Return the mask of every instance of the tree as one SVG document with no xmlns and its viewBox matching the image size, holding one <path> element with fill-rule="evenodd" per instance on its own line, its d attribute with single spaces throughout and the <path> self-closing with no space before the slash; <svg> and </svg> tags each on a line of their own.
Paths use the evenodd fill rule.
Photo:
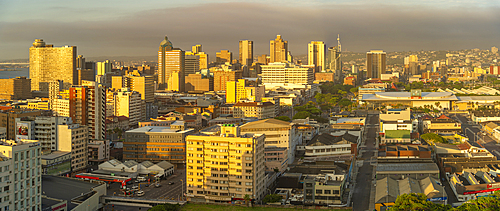
<svg viewBox="0 0 500 211">
<path fill-rule="evenodd" d="M 306 118 L 311 116 L 311 113 L 310 113 L 306 111 L 301 111 L 297 113 L 293 116 L 293 119 L 306 119 Z"/>
<path fill-rule="evenodd" d="M 349 91 L 352 93 L 356 95 L 358 91 L 359 88 L 357 87 L 353 87 L 355 88 L 351 88 Z"/>
<path fill-rule="evenodd" d="M 249 202 L 251 201 L 251 196 L 249 194 L 245 194 L 244 199 L 247 206 L 249 206 Z"/>
<path fill-rule="evenodd" d="M 421 193 L 411 193 L 409 194 L 403 194 L 397 197 L 396 201 L 394 205 L 387 210 L 392 211 L 411 211 L 415 210 L 422 211 L 443 211 L 450 210 L 453 208 L 449 205 L 447 205 L 437 204 L 430 201 L 427 201 L 427 197 L 425 194 Z"/>
<path fill-rule="evenodd" d="M 485 197 L 481 197 L 474 200 L 471 200 L 463 204 L 455 209 L 455 210 L 464 211 L 470 211 L 468 210 L 477 211 L 475 210 L 480 211 L 478 210 L 485 211 L 493 211 L 500 210 L 500 192 L 498 191 L 497 191 Z"/>
<path fill-rule="evenodd" d="M 284 121 L 288 121 L 287 122 L 292 120 L 287 116 L 279 116 L 274 118 L 276 119 Z"/>
<path fill-rule="evenodd" d="M 178 204 L 159 204 L 161 205 L 157 205 L 147 210 L 150 211 L 177 211 L 181 210 L 181 206 Z"/>
<path fill-rule="evenodd" d="M 445 139 L 441 136 L 437 134 L 433 133 L 428 133 L 421 135 L 421 138 L 426 141 L 429 142 L 446 143 L 448 143 L 446 139 Z"/>
<path fill-rule="evenodd" d="M 269 194 L 271 195 L 266 195 L 263 200 L 264 203 L 273 203 L 278 202 L 282 200 L 282 197 L 278 194 Z"/>
</svg>

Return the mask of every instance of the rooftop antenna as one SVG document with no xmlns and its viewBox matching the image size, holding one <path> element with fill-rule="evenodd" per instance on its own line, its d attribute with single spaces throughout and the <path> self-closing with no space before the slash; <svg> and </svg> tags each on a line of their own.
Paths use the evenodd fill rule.
<svg viewBox="0 0 500 211">
<path fill-rule="evenodd" d="M 340 37 L 338 33 L 338 38 L 337 39 L 339 48 L 339 52 L 341 52 L 341 48 Z"/>
</svg>

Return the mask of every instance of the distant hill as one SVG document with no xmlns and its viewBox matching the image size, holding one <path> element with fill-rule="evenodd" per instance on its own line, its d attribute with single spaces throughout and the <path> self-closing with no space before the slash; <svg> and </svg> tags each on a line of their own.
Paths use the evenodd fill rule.
<svg viewBox="0 0 500 211">
<path fill-rule="evenodd" d="M 0 60 L 0 63 L 27 63 L 30 61 L 27 59 L 13 59 L 9 60 Z"/>
</svg>

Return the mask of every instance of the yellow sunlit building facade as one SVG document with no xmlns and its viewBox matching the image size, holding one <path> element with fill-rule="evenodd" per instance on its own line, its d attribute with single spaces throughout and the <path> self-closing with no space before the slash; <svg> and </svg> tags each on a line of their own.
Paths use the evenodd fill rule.
<svg viewBox="0 0 500 211">
<path fill-rule="evenodd" d="M 236 200 L 244 200 L 245 195 L 249 195 L 254 200 L 260 200 L 264 197 L 265 187 L 265 174 L 264 145 L 265 135 L 259 134 L 240 134 L 240 127 L 232 125 L 222 125 L 219 133 L 211 136 L 202 134 L 198 135 L 191 135 L 186 138 L 187 168 L 187 196 L 189 201 L 220 202 L 230 202 Z"/>
</svg>

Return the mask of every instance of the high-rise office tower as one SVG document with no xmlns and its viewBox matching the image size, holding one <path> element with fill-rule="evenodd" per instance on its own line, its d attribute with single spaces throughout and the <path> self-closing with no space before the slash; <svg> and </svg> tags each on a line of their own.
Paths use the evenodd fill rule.
<svg viewBox="0 0 500 211">
<path fill-rule="evenodd" d="M 314 65 L 315 67 L 315 72 L 324 72 L 326 68 L 325 67 L 325 45 L 323 41 L 313 41 L 308 44 L 308 65 Z"/>
<path fill-rule="evenodd" d="M 63 81 L 61 80 L 55 80 L 50 82 L 49 83 L 49 105 L 50 109 L 52 109 L 54 108 L 55 100 L 56 99 L 58 98 L 59 92 L 63 90 Z"/>
<path fill-rule="evenodd" d="M 190 55 L 187 53 L 186 52 L 185 59 L 185 70 L 184 72 L 186 77 L 190 74 L 194 74 L 200 70 L 200 65 L 199 56 L 197 55 Z"/>
<path fill-rule="evenodd" d="M 385 52 L 381 50 L 372 50 L 369 52 L 367 52 L 366 62 L 367 78 L 380 78 L 382 73 L 385 73 L 386 67 L 386 52 Z"/>
<path fill-rule="evenodd" d="M 202 46 L 201 44 L 197 44 L 197 45 L 192 46 L 192 52 L 193 54 L 197 54 L 201 52 L 202 52 Z"/>
<path fill-rule="evenodd" d="M 232 61 L 232 53 L 230 51 L 226 50 L 221 50 L 220 52 L 216 52 L 216 63 L 219 64 L 225 64 L 227 62 L 231 63 Z"/>
<path fill-rule="evenodd" d="M 104 75 L 112 71 L 112 63 L 108 60 L 107 60 L 103 62 L 97 62 L 96 67 L 97 65 L 97 75 Z"/>
<path fill-rule="evenodd" d="M 271 40 L 270 43 L 270 59 L 269 63 L 278 62 L 287 62 L 288 60 L 288 41 L 284 41 L 281 37 L 281 35 L 277 35 L 277 37 L 275 40 Z"/>
<path fill-rule="evenodd" d="M 184 92 L 184 70 L 185 52 L 178 48 L 174 48 L 171 42 L 169 41 L 166 35 L 165 38 L 160 44 L 158 55 L 158 89 L 166 89 L 175 91 Z"/>
<path fill-rule="evenodd" d="M 208 64 L 209 58 L 208 54 L 207 54 L 204 52 L 200 52 L 198 53 L 200 65 L 199 68 L 202 69 L 208 69 Z"/>
<path fill-rule="evenodd" d="M 409 74 L 413 75 L 419 74 L 418 60 L 418 56 L 416 55 L 411 55 L 407 57 L 406 56 L 404 60 L 405 68 L 407 68 Z"/>
<path fill-rule="evenodd" d="M 30 49 L 30 71 L 31 87 L 32 91 L 36 91 L 49 92 L 49 82 L 55 80 L 62 80 L 65 87 L 69 87 L 73 84 L 77 84 L 77 74 L 76 63 L 77 47 L 73 46 L 53 47 L 53 45 L 46 44 L 42 39 L 36 39 Z"/>
<path fill-rule="evenodd" d="M 23 76 L 23 77 L 12 78 L 6 79 L 0 79 L 0 99 L 17 100 L 24 99 L 28 99 L 32 97 L 31 90 L 31 79 L 29 79 Z"/>
<path fill-rule="evenodd" d="M 243 40 L 239 41 L 239 62 L 243 65 L 251 66 L 253 62 L 253 41 L 247 40 Z"/>
</svg>

